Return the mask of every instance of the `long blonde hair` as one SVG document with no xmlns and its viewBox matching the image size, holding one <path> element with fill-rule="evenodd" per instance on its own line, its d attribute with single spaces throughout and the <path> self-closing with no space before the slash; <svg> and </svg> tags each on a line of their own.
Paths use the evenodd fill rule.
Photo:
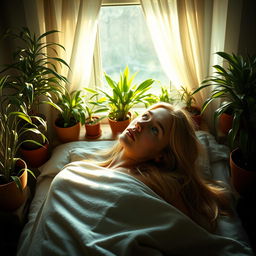
<svg viewBox="0 0 256 256">
<path fill-rule="evenodd" d="M 175 199 L 175 195 L 180 195 L 190 214 L 191 218 L 200 225 L 212 231 L 215 228 L 218 216 L 222 214 L 227 215 L 229 212 L 227 191 L 215 182 L 207 180 L 203 177 L 198 160 L 200 155 L 203 154 L 203 148 L 196 136 L 194 124 L 190 116 L 185 110 L 166 103 L 157 103 L 148 109 L 164 108 L 168 110 L 170 114 L 170 138 L 168 147 L 164 149 L 163 156 L 160 162 L 151 161 L 141 164 L 133 169 L 137 174 L 141 175 L 140 179 L 165 200 L 171 204 Z M 102 166 L 108 166 L 109 164 L 122 149 L 121 145 L 118 142 L 108 154 L 108 159 L 100 164 Z M 202 218 L 205 218 L 209 225 L 202 222 Z"/>
</svg>

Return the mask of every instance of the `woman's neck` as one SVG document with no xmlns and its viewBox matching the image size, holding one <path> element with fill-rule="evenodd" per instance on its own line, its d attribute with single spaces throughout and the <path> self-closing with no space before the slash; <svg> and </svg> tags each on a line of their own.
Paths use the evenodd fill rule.
<svg viewBox="0 0 256 256">
<path fill-rule="evenodd" d="M 112 160 L 107 167 L 107 168 L 114 169 L 121 168 L 130 169 L 138 165 L 139 163 L 138 161 L 130 158 L 125 155 L 123 151 L 119 152 L 121 153 L 116 154 L 116 155 Z"/>
</svg>

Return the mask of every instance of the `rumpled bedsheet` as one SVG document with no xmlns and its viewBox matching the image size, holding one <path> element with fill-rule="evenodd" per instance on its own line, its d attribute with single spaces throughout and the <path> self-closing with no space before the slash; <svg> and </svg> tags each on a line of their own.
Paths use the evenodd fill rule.
<svg viewBox="0 0 256 256">
<path fill-rule="evenodd" d="M 244 244 L 234 239 L 209 233 L 169 204 L 138 180 L 124 173 L 113 171 L 82 161 L 76 161 L 69 164 L 55 176 L 45 199 L 34 219 L 33 223 L 20 244 L 18 256 L 63 255 L 75 256 L 82 255 L 90 255 L 94 256 L 101 255 L 107 256 L 114 255 L 120 256 L 125 255 L 143 256 L 172 255 L 181 255 L 234 256 L 253 255 L 251 249 Z"/>
</svg>

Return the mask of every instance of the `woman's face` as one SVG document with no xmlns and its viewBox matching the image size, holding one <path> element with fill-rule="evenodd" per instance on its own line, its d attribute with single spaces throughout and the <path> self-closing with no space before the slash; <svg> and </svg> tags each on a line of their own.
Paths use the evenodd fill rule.
<svg viewBox="0 0 256 256">
<path fill-rule="evenodd" d="M 157 159 L 160 157 L 163 150 L 169 143 L 170 133 L 170 114 L 168 110 L 164 108 L 157 108 L 152 110 L 146 111 L 145 113 L 133 120 L 130 124 L 119 137 L 119 141 L 123 147 L 125 156 L 133 160 L 140 161 L 144 161 L 148 160 Z"/>
</svg>

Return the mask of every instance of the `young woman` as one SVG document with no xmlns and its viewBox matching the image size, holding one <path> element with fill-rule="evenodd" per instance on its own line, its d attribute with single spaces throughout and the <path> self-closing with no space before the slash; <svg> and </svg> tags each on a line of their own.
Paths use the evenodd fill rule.
<svg viewBox="0 0 256 256">
<path fill-rule="evenodd" d="M 200 169 L 198 162 L 199 154 L 204 154 L 196 136 L 193 122 L 186 111 L 166 103 L 159 103 L 152 106 L 144 113 L 133 121 L 131 123 L 119 137 L 118 142 L 111 151 L 107 160 L 98 164 L 101 166 L 126 173 L 133 176 L 143 182 L 166 201 L 177 208 L 200 225 L 209 231 L 213 231 L 216 226 L 218 216 L 222 214 L 226 215 L 229 214 L 228 199 L 228 192 L 214 182 L 205 179 Z"/>
<path fill-rule="evenodd" d="M 213 183 L 207 181 L 202 177 L 198 162 L 198 158 L 201 153 L 201 148 L 194 131 L 193 124 L 187 113 L 168 104 L 160 103 L 151 107 L 140 116 L 135 119 L 124 132 L 120 135 L 116 144 L 105 157 L 103 162 L 92 162 L 88 160 L 75 160 L 64 167 L 53 179 L 46 197 L 37 213 L 26 226 L 20 239 L 18 256 L 63 255 L 124 255 L 128 256 L 139 255 L 235 255 L 253 255 L 249 247 L 238 240 L 224 236 L 219 235 L 218 231 L 212 232 L 217 222 L 219 215 L 226 213 L 227 206 L 225 190 Z"/>
</svg>

